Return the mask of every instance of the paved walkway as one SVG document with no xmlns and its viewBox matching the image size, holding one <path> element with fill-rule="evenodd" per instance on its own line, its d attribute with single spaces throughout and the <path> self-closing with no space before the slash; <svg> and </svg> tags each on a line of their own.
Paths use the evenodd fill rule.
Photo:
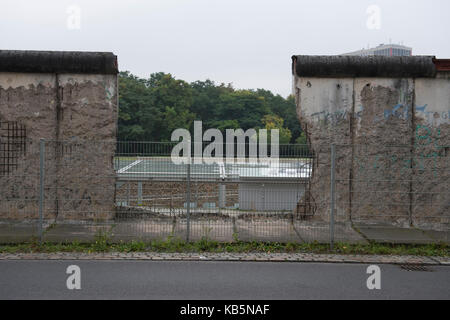
<svg viewBox="0 0 450 320">
<path fill-rule="evenodd" d="M 200 219 L 192 218 L 190 224 L 190 239 L 196 241 L 206 238 L 217 241 L 233 242 L 236 238 L 242 241 L 299 242 L 311 242 L 328 243 L 330 239 L 329 222 L 322 222 L 292 221 L 288 219 L 277 219 L 269 218 L 251 220 L 222 218 Z M 136 240 L 145 242 L 157 239 L 163 240 L 171 237 L 185 239 L 187 227 L 186 219 L 165 217 L 156 219 L 143 219 L 102 223 L 80 223 L 76 221 L 68 221 L 52 224 L 46 220 L 44 227 L 45 231 L 43 240 L 47 242 L 94 242 L 100 231 L 110 236 L 109 242 L 116 242 Z M 351 243 L 368 243 L 368 240 L 381 243 L 404 243 L 425 244 L 445 242 L 450 244 L 450 230 L 424 230 L 417 228 L 404 228 L 382 224 L 357 224 L 355 229 L 350 223 L 336 223 L 334 229 L 335 241 Z M 5 223 L 0 221 L 0 243 L 19 243 L 31 241 L 38 236 L 38 224 L 29 222 Z"/>
<path fill-rule="evenodd" d="M 110 253 L 64 253 L 28 253 L 0 254 L 0 260 L 143 260 L 166 261 L 238 261 L 297 262 L 314 262 L 337 263 L 404 264 L 445 265 L 450 266 L 450 257 L 401 256 L 393 255 L 348 255 L 326 254 L 296 253 L 191 253 L 163 253 L 147 252 L 125 253 L 114 252 Z"/>
</svg>

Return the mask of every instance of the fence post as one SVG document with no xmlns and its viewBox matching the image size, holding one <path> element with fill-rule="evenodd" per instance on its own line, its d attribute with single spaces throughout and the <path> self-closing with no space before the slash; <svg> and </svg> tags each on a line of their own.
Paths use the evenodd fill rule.
<svg viewBox="0 0 450 320">
<path fill-rule="evenodd" d="M 44 181 L 45 159 L 45 141 L 44 139 L 40 139 L 40 155 L 39 188 L 39 220 L 38 224 L 39 234 L 39 241 L 41 245 L 43 241 L 43 217 L 44 195 Z"/>
<path fill-rule="evenodd" d="M 186 203 L 187 201 L 186 214 L 187 219 L 186 222 L 186 229 L 187 227 L 186 234 L 186 242 L 189 242 L 190 238 L 190 216 L 191 196 L 190 184 L 191 176 L 191 159 L 189 156 L 188 160 L 187 169 L 187 196 Z"/>
<path fill-rule="evenodd" d="M 138 206 L 141 206 L 143 203 L 143 190 L 142 181 L 139 181 L 138 184 Z"/>
<path fill-rule="evenodd" d="M 332 144 L 331 147 L 331 183 L 330 190 L 331 202 L 330 223 L 330 247 L 332 251 L 334 247 L 334 231 L 335 209 L 335 169 L 336 151 L 335 144 Z"/>
<path fill-rule="evenodd" d="M 220 183 L 219 186 L 219 200 L 218 198 L 219 205 L 219 209 L 222 209 L 226 207 L 226 185 L 222 183 Z"/>
</svg>

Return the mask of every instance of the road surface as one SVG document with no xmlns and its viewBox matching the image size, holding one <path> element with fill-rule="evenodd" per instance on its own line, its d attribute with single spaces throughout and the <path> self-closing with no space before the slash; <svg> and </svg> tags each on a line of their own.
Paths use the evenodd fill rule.
<svg viewBox="0 0 450 320">
<path fill-rule="evenodd" d="M 407 271 L 395 265 L 379 265 L 381 272 L 381 290 L 369 290 L 366 283 L 369 276 L 366 272 L 369 265 L 357 264 L 242 262 L 161 261 L 88 261 L 6 260 L 0 262 L 0 299 L 187 299 L 191 300 L 202 299 L 381 299 L 450 299 L 450 267 L 440 266 L 429 266 L 430 271 Z M 66 283 L 70 274 L 66 274 L 66 268 L 71 265 L 78 265 L 81 271 L 80 279 L 81 289 L 68 290 Z"/>
</svg>

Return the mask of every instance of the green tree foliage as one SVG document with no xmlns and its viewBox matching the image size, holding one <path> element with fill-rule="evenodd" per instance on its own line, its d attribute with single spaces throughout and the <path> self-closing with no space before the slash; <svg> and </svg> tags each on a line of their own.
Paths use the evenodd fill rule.
<svg viewBox="0 0 450 320">
<path fill-rule="evenodd" d="M 173 130 L 180 128 L 193 129 L 193 120 L 203 120 L 203 129 L 216 128 L 224 132 L 227 129 L 271 128 L 276 128 L 280 130 L 280 143 L 295 142 L 302 132 L 295 110 L 295 102 L 292 95 L 286 99 L 265 89 L 249 90 L 236 90 L 229 84 L 216 84 L 210 80 L 188 83 L 182 80 L 175 79 L 171 74 L 166 74 L 161 72 L 152 74 L 148 79 L 139 78 L 128 72 L 120 72 L 119 77 L 119 128 L 118 139 L 125 141 L 139 140 L 154 141 L 169 141 Z"/>
<path fill-rule="evenodd" d="M 270 142 L 271 132 L 271 130 L 276 129 L 280 130 L 279 131 L 279 143 L 282 144 L 288 144 L 291 140 L 292 135 L 290 130 L 287 128 L 283 127 L 284 121 L 282 118 L 276 115 L 265 115 L 262 120 L 262 121 L 264 125 L 267 130 L 268 140 L 268 142 Z"/>
<path fill-rule="evenodd" d="M 295 143 L 298 144 L 307 145 L 307 139 L 305 133 L 306 132 L 302 132 L 300 136 L 295 140 Z"/>
</svg>

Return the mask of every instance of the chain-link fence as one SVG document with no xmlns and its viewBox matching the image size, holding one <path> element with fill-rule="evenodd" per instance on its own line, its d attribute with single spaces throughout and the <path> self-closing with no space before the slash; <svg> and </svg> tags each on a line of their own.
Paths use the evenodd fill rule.
<svg viewBox="0 0 450 320">
<path fill-rule="evenodd" d="M 257 152 L 267 151 L 268 157 L 252 158 L 249 145 L 232 144 L 233 158 L 224 158 L 226 146 L 207 151 L 208 145 L 201 145 L 200 157 L 192 147 L 191 156 L 174 160 L 172 154 L 177 143 L 164 142 L 64 141 L 25 141 L 22 147 L 0 149 L 0 157 L 12 158 L 11 166 L 2 170 L 0 177 L 0 241 L 4 243 L 37 240 L 55 242 L 89 242 L 105 236 L 110 241 L 147 241 L 158 239 L 177 238 L 188 241 L 204 239 L 222 241 L 331 242 L 335 241 L 356 242 L 380 241 L 410 243 L 449 242 L 448 147 L 427 154 L 412 146 L 374 147 L 353 145 L 326 145 L 310 148 L 304 145 L 279 145 L 278 158 L 273 157 L 270 146 L 264 150 L 257 146 Z"/>
<path fill-rule="evenodd" d="M 418 243 L 435 243 L 440 241 L 449 242 L 450 219 L 449 158 L 449 147 L 433 145 L 421 145 L 417 144 L 413 146 L 397 145 L 384 146 L 358 145 L 348 145 L 336 146 L 336 221 L 347 221 L 366 238 L 377 242 Z"/>
</svg>

